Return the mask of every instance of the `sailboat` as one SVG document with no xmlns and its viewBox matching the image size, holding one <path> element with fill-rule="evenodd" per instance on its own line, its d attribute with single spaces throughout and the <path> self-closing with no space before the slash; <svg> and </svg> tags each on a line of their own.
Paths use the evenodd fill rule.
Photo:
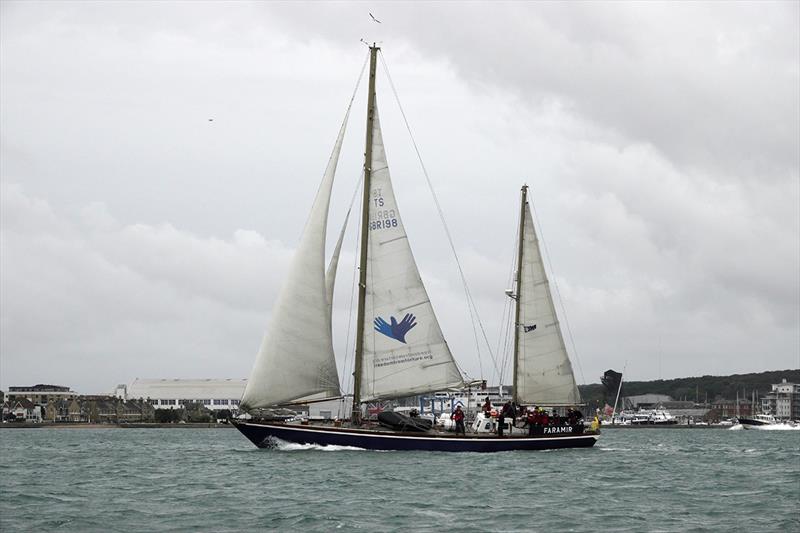
<svg viewBox="0 0 800 533">
<path fill-rule="evenodd" d="M 231 422 L 257 447 L 269 447 L 280 441 L 303 444 L 347 446 L 375 450 L 405 450 L 493 452 L 594 446 L 598 434 L 578 427 L 545 436 L 510 435 L 503 437 L 484 433 L 454 434 L 411 424 L 411 431 L 379 426 L 363 419 L 361 404 L 443 390 L 465 388 L 466 383 L 447 344 L 415 262 L 394 193 L 382 137 L 375 90 L 378 46 L 370 46 L 366 141 L 361 210 L 360 253 L 352 406 L 351 416 L 342 426 L 239 417 Z M 261 410 L 342 397 L 332 341 L 332 309 L 333 287 L 343 233 L 339 237 L 328 267 L 325 263 L 326 228 L 333 181 L 347 121 L 345 117 L 288 274 L 274 308 L 270 326 L 262 342 L 240 404 L 240 411 L 257 414 Z M 517 402 L 547 406 L 579 405 L 580 399 L 550 294 L 529 209 L 523 189 L 517 271 L 514 370 L 514 397 Z"/>
</svg>

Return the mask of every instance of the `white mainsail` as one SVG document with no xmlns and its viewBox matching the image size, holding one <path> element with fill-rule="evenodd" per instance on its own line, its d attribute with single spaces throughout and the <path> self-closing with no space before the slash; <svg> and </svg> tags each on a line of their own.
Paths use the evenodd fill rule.
<svg viewBox="0 0 800 533">
<path fill-rule="evenodd" d="M 243 410 L 273 406 L 308 397 L 336 397 L 340 395 L 339 382 L 332 341 L 330 293 L 333 283 L 326 280 L 325 259 L 326 228 L 332 187 L 347 122 L 346 118 L 341 128 L 288 274 L 273 310 L 270 327 L 263 340 L 241 402 Z M 336 269 L 334 261 L 332 272 Z"/>
<path fill-rule="evenodd" d="M 383 398 L 408 396 L 463 385 L 463 380 L 445 341 L 417 267 L 400 217 L 390 178 L 376 105 L 374 118 L 368 231 L 369 235 L 365 313 L 361 400 L 366 401 Z"/>
<path fill-rule="evenodd" d="M 518 325 L 519 345 L 516 394 L 519 402 L 524 404 L 552 406 L 563 405 L 575 405 L 580 403 L 580 397 L 563 339 L 543 263 L 529 205 L 524 205 L 524 226 L 522 244 L 522 268 L 519 283 L 520 306 Z"/>
</svg>

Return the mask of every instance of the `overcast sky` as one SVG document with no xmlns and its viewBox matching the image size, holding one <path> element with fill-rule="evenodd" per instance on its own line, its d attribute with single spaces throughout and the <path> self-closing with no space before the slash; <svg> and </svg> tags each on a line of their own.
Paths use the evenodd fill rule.
<svg viewBox="0 0 800 533">
<path fill-rule="evenodd" d="M 0 2 L 0 387 L 55 382 L 89 394 L 140 378 L 247 377 L 367 52 L 360 39 L 379 43 L 442 207 L 493 349 L 500 343 L 506 289 L 513 257 L 520 185 L 529 185 L 574 343 L 567 341 L 579 382 L 597 382 L 604 369 L 626 367 L 631 380 L 800 368 L 800 5 L 796 2 L 623 3 L 249 3 L 177 2 L 38 3 Z M 459 363 L 472 376 L 498 380 L 485 347 L 480 361 L 457 269 L 412 145 L 384 73 L 379 68 L 378 95 L 388 159 L 409 238 L 446 337 Z M 329 238 L 334 239 L 358 181 L 363 151 L 365 89 L 362 85 L 344 145 L 331 212 Z M 356 236 L 352 232 L 339 268 L 333 335 L 341 361 L 346 351 Z"/>
</svg>

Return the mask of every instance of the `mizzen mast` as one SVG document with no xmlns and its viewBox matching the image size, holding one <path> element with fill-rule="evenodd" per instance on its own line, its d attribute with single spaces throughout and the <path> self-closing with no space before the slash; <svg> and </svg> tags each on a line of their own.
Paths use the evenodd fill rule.
<svg viewBox="0 0 800 533">
<path fill-rule="evenodd" d="M 377 55 L 380 48 L 374 45 L 370 47 L 370 60 L 365 151 L 361 225 L 358 303 L 354 372 L 354 387 L 352 411 L 352 422 L 358 424 L 361 420 L 361 385 L 363 369 L 365 312 L 369 234 L 369 221 L 371 186 L 371 167 L 373 143 L 373 129 L 375 114 L 375 83 Z"/>
</svg>

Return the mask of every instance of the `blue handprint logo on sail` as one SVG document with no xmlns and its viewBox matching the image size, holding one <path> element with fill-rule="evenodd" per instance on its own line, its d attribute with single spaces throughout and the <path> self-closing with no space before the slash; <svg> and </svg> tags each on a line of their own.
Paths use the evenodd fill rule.
<svg viewBox="0 0 800 533">
<path fill-rule="evenodd" d="M 409 313 L 398 323 L 394 316 L 390 316 L 390 323 L 388 323 L 381 317 L 374 318 L 374 326 L 375 330 L 402 343 L 406 344 L 405 336 L 408 332 L 410 330 L 417 325 L 416 320 L 414 315 Z"/>
</svg>

